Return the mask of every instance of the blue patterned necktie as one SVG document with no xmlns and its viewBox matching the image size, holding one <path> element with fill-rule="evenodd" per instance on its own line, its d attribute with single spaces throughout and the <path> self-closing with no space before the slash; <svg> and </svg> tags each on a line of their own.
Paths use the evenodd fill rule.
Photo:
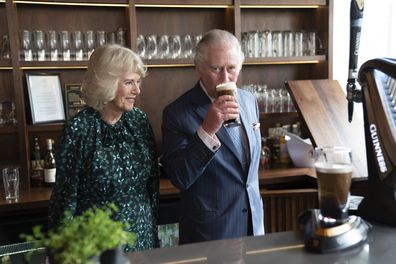
<svg viewBox="0 0 396 264">
<path fill-rule="evenodd" d="M 237 150 L 237 155 L 242 162 L 244 170 L 246 171 L 248 167 L 249 161 L 249 150 L 247 136 L 245 131 L 242 125 L 239 126 L 231 127 L 226 128 Z"/>
</svg>

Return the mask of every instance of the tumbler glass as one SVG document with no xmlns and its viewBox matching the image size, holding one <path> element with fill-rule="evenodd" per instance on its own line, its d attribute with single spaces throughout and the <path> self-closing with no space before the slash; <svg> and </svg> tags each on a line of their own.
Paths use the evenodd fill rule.
<svg viewBox="0 0 396 264">
<path fill-rule="evenodd" d="M 70 35 L 68 31 L 61 31 L 60 36 L 60 42 L 62 50 L 62 55 L 63 61 L 70 61 L 71 57 L 71 50 L 70 39 Z"/>
<path fill-rule="evenodd" d="M 122 28 L 118 28 L 117 31 L 116 39 L 116 43 L 122 46 L 126 46 L 125 35 L 126 33 L 124 29 Z"/>
<path fill-rule="evenodd" d="M 41 30 L 37 30 L 35 31 L 34 32 L 34 53 L 37 61 L 45 61 L 46 59 L 45 37 L 44 32 Z"/>
<path fill-rule="evenodd" d="M 181 40 L 179 35 L 173 35 L 169 37 L 169 41 L 170 53 L 171 58 L 174 59 L 179 58 L 181 54 Z"/>
<path fill-rule="evenodd" d="M 3 185 L 4 185 L 5 197 L 8 202 L 17 201 L 19 197 L 19 180 L 20 182 L 19 175 L 19 170 L 20 169 L 16 168 L 7 167 L 2 169 Z"/>
<path fill-rule="evenodd" d="M 137 40 L 137 51 L 138 55 L 142 58 L 146 58 L 146 47 L 145 38 L 142 34 L 138 35 Z"/>
<path fill-rule="evenodd" d="M 187 34 L 181 36 L 181 41 L 182 57 L 185 58 L 191 58 L 193 53 L 193 43 L 191 36 Z"/>
<path fill-rule="evenodd" d="M 31 32 L 27 30 L 23 30 L 21 34 L 22 41 L 22 56 L 25 61 L 31 61 L 33 60 L 32 47 L 32 37 Z"/>
<path fill-rule="evenodd" d="M 82 32 L 80 31 L 75 31 L 73 35 L 73 45 L 75 56 L 75 60 L 80 61 L 82 61 L 84 57 L 83 40 Z"/>
<path fill-rule="evenodd" d="M 51 61 L 58 61 L 59 51 L 59 47 L 57 33 L 55 30 L 49 30 L 48 33 L 48 39 L 49 53 L 49 57 Z"/>
<path fill-rule="evenodd" d="M 109 44 L 116 44 L 116 36 L 115 32 L 108 32 L 107 35 L 107 39 L 106 43 Z"/>
<path fill-rule="evenodd" d="M 95 48 L 96 44 L 94 34 L 95 33 L 91 30 L 87 30 L 85 34 L 85 49 L 86 49 L 85 53 L 87 54 L 85 56 L 88 61 Z"/>
<path fill-rule="evenodd" d="M 283 35 L 281 31 L 273 31 L 272 34 L 272 45 L 273 57 L 282 57 L 283 55 Z"/>
<path fill-rule="evenodd" d="M 295 45 L 294 44 L 294 35 L 292 31 L 284 31 L 283 34 L 283 52 L 285 57 L 289 57 L 294 56 L 295 53 L 294 52 Z"/>
<path fill-rule="evenodd" d="M 156 58 L 158 49 L 157 44 L 157 39 L 156 35 L 148 35 L 146 39 L 146 56 L 148 59 L 152 59 Z"/>
<path fill-rule="evenodd" d="M 259 33 L 259 39 L 261 50 L 261 57 L 272 57 L 273 50 L 272 47 L 272 32 L 269 30 L 265 30 Z"/>
<path fill-rule="evenodd" d="M 295 56 L 303 56 L 304 51 L 303 42 L 303 32 L 299 31 L 295 32 Z"/>
<path fill-rule="evenodd" d="M 97 36 L 97 47 L 98 47 L 102 46 L 106 44 L 106 32 L 104 31 L 97 31 L 96 38 Z"/>
<path fill-rule="evenodd" d="M 166 35 L 160 35 L 158 41 L 158 58 L 163 59 L 168 58 L 169 56 L 169 37 Z"/>
</svg>

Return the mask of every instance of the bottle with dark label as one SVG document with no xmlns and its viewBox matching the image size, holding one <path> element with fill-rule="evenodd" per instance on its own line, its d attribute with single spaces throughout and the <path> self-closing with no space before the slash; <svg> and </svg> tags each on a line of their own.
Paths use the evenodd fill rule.
<svg viewBox="0 0 396 264">
<path fill-rule="evenodd" d="M 56 164 L 55 157 L 52 145 L 53 140 L 51 139 L 46 139 L 47 152 L 44 161 L 44 179 L 45 185 L 50 186 L 51 186 L 55 183 L 56 171 Z"/>
<path fill-rule="evenodd" d="M 41 158 L 41 152 L 40 150 L 39 139 L 35 136 L 34 141 L 33 153 L 31 161 L 31 185 L 36 187 L 43 186 L 44 184 L 44 175 L 43 162 Z"/>
</svg>

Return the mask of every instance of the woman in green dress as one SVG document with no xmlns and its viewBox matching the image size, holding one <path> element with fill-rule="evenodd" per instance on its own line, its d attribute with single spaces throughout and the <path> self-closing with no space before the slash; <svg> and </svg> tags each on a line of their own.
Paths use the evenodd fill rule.
<svg viewBox="0 0 396 264">
<path fill-rule="evenodd" d="M 158 247 L 158 236 L 156 223 L 159 199 L 159 171 L 155 149 L 155 142 L 152 128 L 145 113 L 134 106 L 140 91 L 141 78 L 146 77 L 146 68 L 140 58 L 130 49 L 116 45 L 107 45 L 96 49 L 90 58 L 82 86 L 82 95 L 88 107 L 82 110 L 66 124 L 60 140 L 60 150 L 57 159 L 56 181 L 50 201 L 49 212 L 49 227 L 53 228 L 61 223 L 65 210 L 71 211 L 73 215 L 78 215 L 92 206 L 100 207 L 113 202 L 119 210 L 114 218 L 127 222 L 130 226 L 130 231 L 137 235 L 137 240 L 134 246 L 126 245 L 125 251 L 143 250 Z"/>
</svg>

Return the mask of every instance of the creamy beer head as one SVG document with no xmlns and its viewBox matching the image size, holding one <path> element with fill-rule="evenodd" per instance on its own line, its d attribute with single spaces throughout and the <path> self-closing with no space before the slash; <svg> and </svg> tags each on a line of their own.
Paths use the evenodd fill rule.
<svg viewBox="0 0 396 264">
<path fill-rule="evenodd" d="M 222 95 L 229 95 L 234 96 L 236 95 L 237 87 L 235 82 L 226 82 L 228 83 L 223 83 L 216 86 L 216 96 L 218 97 Z"/>
</svg>

